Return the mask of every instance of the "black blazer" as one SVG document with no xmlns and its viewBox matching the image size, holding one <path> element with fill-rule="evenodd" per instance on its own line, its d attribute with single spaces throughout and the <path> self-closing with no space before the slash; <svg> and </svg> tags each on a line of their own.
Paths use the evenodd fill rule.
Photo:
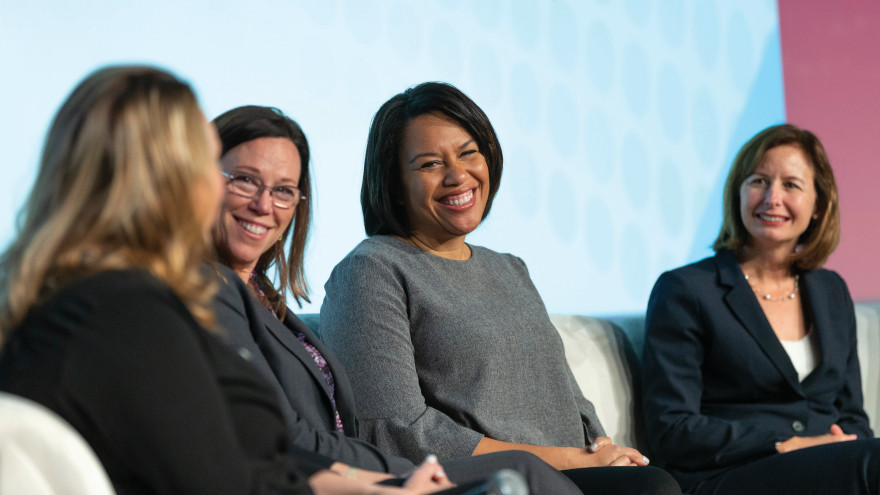
<svg viewBox="0 0 880 495">
<path fill-rule="evenodd" d="M 295 458 L 283 455 L 288 434 L 274 392 L 259 374 L 195 321 L 187 308 L 171 289 L 153 276 L 138 270 L 109 270 L 72 281 L 56 291 L 44 304 L 31 310 L 26 319 L 12 332 L 0 355 L 0 390 L 27 397 L 55 411 L 80 433 L 100 458 L 118 494 L 186 494 L 311 493 L 305 477 L 333 462 L 309 452 L 298 451 Z"/>
<path fill-rule="evenodd" d="M 215 299 L 215 310 L 218 323 L 228 334 L 229 344 L 256 367 L 278 392 L 293 445 L 360 468 L 396 474 L 401 474 L 413 469 L 413 464 L 402 458 L 384 454 L 372 445 L 356 438 L 357 432 L 354 397 L 350 381 L 343 367 L 307 326 L 288 309 L 284 321 L 280 321 L 252 295 L 249 289 L 232 270 L 219 265 L 222 281 L 220 290 Z M 337 433 L 328 386 L 314 360 L 297 338 L 295 331 L 303 332 L 308 342 L 319 349 L 334 375 L 335 398 L 345 434 Z"/>
<path fill-rule="evenodd" d="M 662 274 L 652 292 L 647 309 L 643 385 L 643 403 L 649 442 L 656 456 L 679 481 L 685 491 L 699 481 L 746 462 L 776 453 L 775 443 L 792 437 L 822 435 L 835 423 L 864 439 L 874 437 L 862 405 L 862 390 L 856 342 L 856 328 L 853 304 L 844 281 L 834 272 L 822 269 L 800 272 L 800 292 L 807 320 L 817 335 L 822 358 L 816 369 L 801 383 L 785 350 L 775 335 L 732 252 L 724 250 L 711 258 Z"/>
</svg>

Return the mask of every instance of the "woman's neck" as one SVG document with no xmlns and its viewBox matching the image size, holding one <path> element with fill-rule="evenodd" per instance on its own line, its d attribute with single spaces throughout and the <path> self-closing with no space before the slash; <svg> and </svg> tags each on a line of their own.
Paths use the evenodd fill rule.
<svg viewBox="0 0 880 495">
<path fill-rule="evenodd" d="M 393 236 L 401 240 L 405 241 L 422 250 L 443 258 L 454 260 L 468 260 L 471 256 L 471 252 L 470 248 L 465 241 L 465 236 L 457 236 L 445 241 L 440 242 L 418 234 L 414 233 L 408 237 Z"/>
<path fill-rule="evenodd" d="M 232 266 L 233 271 L 238 275 L 245 284 L 249 284 L 249 283 L 254 272 L 254 267 L 252 266 L 245 267 L 239 266 Z"/>
<path fill-rule="evenodd" d="M 746 249 L 745 258 L 740 264 L 743 271 L 751 280 L 760 282 L 779 283 L 789 280 L 793 276 L 792 269 L 792 258 L 793 246 L 782 246 L 771 249 L 763 248 L 759 249 L 752 246 Z"/>
</svg>

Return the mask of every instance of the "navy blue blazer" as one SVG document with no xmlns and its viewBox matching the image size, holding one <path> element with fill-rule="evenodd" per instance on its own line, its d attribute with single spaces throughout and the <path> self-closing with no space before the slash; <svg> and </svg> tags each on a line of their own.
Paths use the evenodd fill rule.
<svg viewBox="0 0 880 495">
<path fill-rule="evenodd" d="M 643 402 L 648 440 L 655 455 L 678 480 L 684 490 L 727 469 L 776 453 L 775 443 L 792 437 L 827 434 L 832 424 L 839 424 L 846 433 L 856 433 L 861 439 L 874 437 L 864 410 L 857 349 L 854 307 L 845 283 L 836 273 L 822 269 L 800 272 L 800 292 L 807 321 L 817 335 L 822 358 L 816 369 L 800 383 L 790 360 L 766 318 L 733 253 L 725 250 L 708 259 L 662 274 L 653 288 L 646 315 L 646 336 L 643 367 Z"/>
<path fill-rule="evenodd" d="M 214 305 L 218 324 L 228 335 L 229 345 L 253 364 L 278 392 L 284 415 L 290 431 L 292 443 L 301 448 L 363 469 L 400 474 L 413 468 L 412 463 L 402 458 L 384 454 L 371 444 L 357 439 L 357 429 L 354 398 L 350 381 L 342 366 L 307 326 L 288 309 L 283 323 L 254 298 L 249 289 L 233 271 L 223 266 L 217 266 L 223 280 Z M 297 338 L 295 331 L 302 332 L 308 342 L 320 351 L 333 373 L 336 403 L 345 434 L 337 433 L 328 386 L 312 357 Z"/>
</svg>

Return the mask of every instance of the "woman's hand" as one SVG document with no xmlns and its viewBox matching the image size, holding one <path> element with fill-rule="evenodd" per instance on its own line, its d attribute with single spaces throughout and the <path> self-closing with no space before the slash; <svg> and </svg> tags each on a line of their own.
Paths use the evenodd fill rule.
<svg viewBox="0 0 880 495">
<path fill-rule="evenodd" d="M 455 485 L 449 481 L 442 467 L 437 461 L 436 456 L 429 456 L 420 466 L 415 469 L 403 487 L 397 487 L 371 484 L 360 476 L 353 477 L 349 474 L 343 474 L 339 471 L 347 471 L 350 467 L 342 463 L 334 463 L 330 470 L 320 471 L 309 478 L 309 484 L 316 495 L 425 495 L 454 487 Z"/>
<path fill-rule="evenodd" d="M 650 461 L 636 449 L 615 445 L 609 437 L 599 437 L 589 446 L 584 448 L 539 446 L 505 442 L 484 437 L 477 446 L 472 455 L 480 455 L 492 452 L 515 450 L 520 450 L 532 453 L 558 470 L 592 467 L 647 465 Z"/>
<path fill-rule="evenodd" d="M 438 491 L 453 488 L 455 485 L 449 481 L 442 466 L 437 462 L 437 458 L 430 454 L 421 465 L 413 472 L 404 485 L 404 488 L 411 490 L 413 493 L 422 494 L 432 493 Z"/>
<path fill-rule="evenodd" d="M 842 428 L 835 424 L 831 426 L 828 434 L 815 436 L 805 437 L 795 436 L 777 444 L 776 448 L 779 453 L 785 453 L 804 448 L 831 443 L 857 440 L 857 435 L 853 434 L 844 434 Z"/>
<path fill-rule="evenodd" d="M 613 444 L 611 438 L 607 437 L 599 437 L 589 446 L 585 450 L 587 459 L 590 465 L 585 467 L 620 466 L 643 466 L 648 465 L 649 461 L 647 457 L 643 456 L 638 450 L 631 448 Z"/>
</svg>

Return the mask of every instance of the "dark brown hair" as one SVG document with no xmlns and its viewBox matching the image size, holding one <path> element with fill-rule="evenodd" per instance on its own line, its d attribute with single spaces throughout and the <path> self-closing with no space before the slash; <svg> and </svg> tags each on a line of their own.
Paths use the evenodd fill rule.
<svg viewBox="0 0 880 495">
<path fill-rule="evenodd" d="M 251 105 L 234 108 L 215 118 L 213 122 L 217 128 L 222 145 L 222 156 L 243 143 L 266 137 L 288 138 L 297 148 L 302 163 L 298 186 L 303 198 L 296 207 L 294 219 L 273 247 L 261 255 L 255 267 L 256 276 L 276 314 L 283 319 L 286 308 L 287 290 L 291 292 L 299 306 L 302 300 L 310 302 L 308 295 L 309 291 L 304 272 L 304 257 L 311 217 L 310 199 L 311 195 L 309 165 L 310 152 L 307 139 L 300 126 L 277 108 Z M 274 266 L 280 286 L 276 289 L 267 272 Z M 221 262 L 228 264 L 223 246 L 217 246 Z M 284 246 L 293 231 L 289 254 L 285 257 Z"/>
</svg>

